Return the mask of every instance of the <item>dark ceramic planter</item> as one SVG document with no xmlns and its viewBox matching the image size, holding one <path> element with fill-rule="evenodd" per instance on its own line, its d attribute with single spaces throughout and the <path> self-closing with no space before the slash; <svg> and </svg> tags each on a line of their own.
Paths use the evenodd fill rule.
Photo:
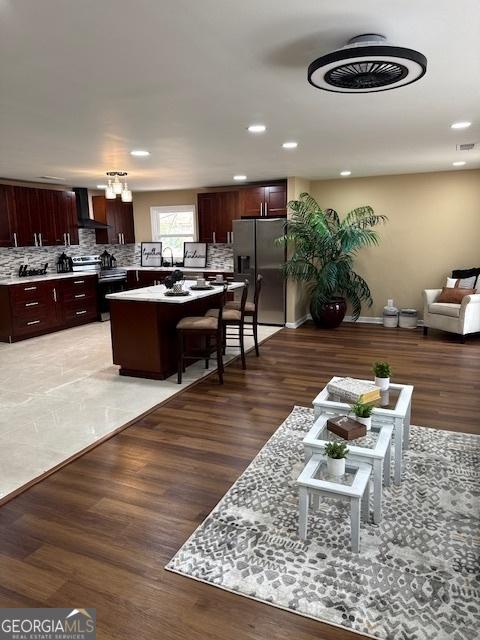
<svg viewBox="0 0 480 640">
<path fill-rule="evenodd" d="M 346 300 L 340 297 L 334 297 L 329 302 L 322 306 L 318 313 L 314 310 L 312 304 L 310 307 L 311 315 L 314 322 L 320 328 L 332 329 L 338 327 L 342 322 L 345 316 L 347 307 Z"/>
</svg>

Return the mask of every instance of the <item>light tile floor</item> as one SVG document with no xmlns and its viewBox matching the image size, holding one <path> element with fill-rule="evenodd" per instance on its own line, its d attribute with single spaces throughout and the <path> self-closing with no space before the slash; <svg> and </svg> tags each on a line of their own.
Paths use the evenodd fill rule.
<svg viewBox="0 0 480 640">
<path fill-rule="evenodd" d="M 207 372 L 202 361 L 187 367 L 182 385 L 177 385 L 175 375 L 164 381 L 158 381 L 119 376 L 117 366 L 112 364 L 110 322 L 90 324 L 13 344 L 0 343 L 0 498 L 2 498 L 173 395 L 213 370 L 214 362 Z M 263 326 L 258 328 L 260 341 L 273 334 L 280 328 Z M 238 349 L 228 348 L 225 363 L 238 355 Z M 247 339 L 247 348 L 253 347 L 253 338 Z"/>
</svg>

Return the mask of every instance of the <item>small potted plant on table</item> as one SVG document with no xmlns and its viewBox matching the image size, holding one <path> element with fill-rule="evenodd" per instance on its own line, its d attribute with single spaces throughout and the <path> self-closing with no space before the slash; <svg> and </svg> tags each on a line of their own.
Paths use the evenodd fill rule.
<svg viewBox="0 0 480 640">
<path fill-rule="evenodd" d="M 390 378 L 392 373 L 390 365 L 386 362 L 375 362 L 373 366 L 373 370 L 375 377 L 375 385 L 379 387 L 382 392 L 388 390 L 390 383 Z"/>
<path fill-rule="evenodd" d="M 366 426 L 367 431 L 371 429 L 373 405 L 357 402 L 352 407 L 352 412 L 355 416 L 357 421 Z"/>
<path fill-rule="evenodd" d="M 324 451 L 327 458 L 327 470 L 329 474 L 335 477 L 339 477 L 345 474 L 345 459 L 348 454 L 348 448 L 346 444 L 339 442 L 330 442 L 325 445 Z"/>
</svg>

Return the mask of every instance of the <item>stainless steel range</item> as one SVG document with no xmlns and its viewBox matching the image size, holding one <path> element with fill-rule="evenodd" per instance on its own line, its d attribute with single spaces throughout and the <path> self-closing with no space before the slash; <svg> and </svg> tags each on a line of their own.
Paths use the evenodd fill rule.
<svg viewBox="0 0 480 640">
<path fill-rule="evenodd" d="M 106 267 L 102 266 L 102 259 L 100 255 L 87 255 L 72 257 L 73 267 L 73 271 L 80 271 L 93 272 L 98 274 L 98 284 L 97 288 L 100 313 L 100 317 L 102 321 L 109 320 L 110 316 L 109 312 L 108 301 L 105 296 L 111 293 L 115 293 L 126 289 L 127 273 L 126 269 L 119 267 Z"/>
</svg>

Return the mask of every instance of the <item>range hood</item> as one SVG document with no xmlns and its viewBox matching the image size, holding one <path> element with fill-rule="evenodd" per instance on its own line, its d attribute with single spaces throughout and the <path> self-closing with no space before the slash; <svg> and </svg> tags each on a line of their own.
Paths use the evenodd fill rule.
<svg viewBox="0 0 480 640">
<path fill-rule="evenodd" d="M 79 228 L 90 229 L 106 229 L 111 226 L 94 220 L 89 216 L 89 208 L 88 189 L 84 188 L 73 188 L 76 198 L 76 202 L 78 226 Z"/>
</svg>

